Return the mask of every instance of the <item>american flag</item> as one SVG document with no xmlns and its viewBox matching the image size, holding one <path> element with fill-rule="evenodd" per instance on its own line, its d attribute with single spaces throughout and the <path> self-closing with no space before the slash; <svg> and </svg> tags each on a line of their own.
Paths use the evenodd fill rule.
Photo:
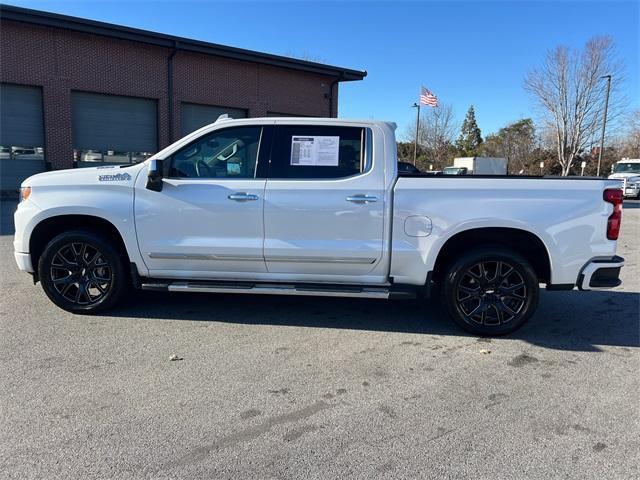
<svg viewBox="0 0 640 480">
<path fill-rule="evenodd" d="M 429 90 L 423 86 L 421 88 L 420 100 L 420 104 L 427 105 L 434 107 L 438 107 L 438 100 L 436 96 Z"/>
</svg>

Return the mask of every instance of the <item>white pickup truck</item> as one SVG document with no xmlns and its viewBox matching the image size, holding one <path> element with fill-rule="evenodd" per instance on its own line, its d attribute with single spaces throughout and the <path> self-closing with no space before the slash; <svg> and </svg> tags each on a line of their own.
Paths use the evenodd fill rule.
<svg viewBox="0 0 640 480">
<path fill-rule="evenodd" d="M 548 288 L 591 290 L 618 286 L 623 259 L 615 255 L 621 216 L 622 193 L 616 180 L 432 176 L 398 173 L 394 123 L 301 118 L 257 118 L 239 120 L 221 119 L 183 138 L 141 164 L 47 172 L 28 178 L 21 187 L 22 200 L 15 214 L 15 258 L 20 269 L 31 273 L 54 303 L 65 310 L 81 313 L 102 311 L 115 305 L 131 287 L 174 292 L 223 292 L 382 298 L 429 297 L 435 285 L 451 318 L 464 329 L 482 335 L 501 335 L 517 329 L 535 312 L 540 282 Z"/>
<path fill-rule="evenodd" d="M 631 197 L 636 199 L 640 199 L 640 159 L 632 159 L 626 158 L 617 162 L 612 174 L 607 178 L 622 181 L 622 189 L 625 197 Z"/>
</svg>

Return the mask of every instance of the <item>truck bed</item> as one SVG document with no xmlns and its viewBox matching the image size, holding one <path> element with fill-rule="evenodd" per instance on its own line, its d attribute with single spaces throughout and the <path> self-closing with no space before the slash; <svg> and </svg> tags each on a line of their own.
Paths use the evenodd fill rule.
<svg viewBox="0 0 640 480">
<path fill-rule="evenodd" d="M 551 260 L 554 284 L 575 283 L 580 270 L 589 259 L 600 256 L 614 256 L 616 244 L 606 238 L 607 217 L 612 213 L 612 206 L 602 200 L 605 188 L 615 188 L 619 182 L 600 178 L 582 177 L 500 176 L 438 176 L 418 174 L 400 176 L 396 182 L 393 195 L 393 249 L 391 276 L 410 284 L 415 282 L 418 271 L 433 270 L 436 258 L 434 252 L 439 252 L 445 241 L 462 232 L 473 229 L 494 228 L 521 230 L 533 233 L 545 246 Z"/>
</svg>

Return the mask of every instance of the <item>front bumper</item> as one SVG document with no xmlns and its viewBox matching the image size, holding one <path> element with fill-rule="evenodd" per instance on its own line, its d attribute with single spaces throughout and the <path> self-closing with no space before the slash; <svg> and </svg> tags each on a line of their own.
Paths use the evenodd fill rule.
<svg viewBox="0 0 640 480">
<path fill-rule="evenodd" d="M 624 258 L 617 256 L 610 258 L 601 258 L 593 259 L 586 264 L 581 271 L 578 277 L 577 284 L 579 290 L 601 290 L 613 288 L 619 286 L 622 282 L 619 277 L 620 270 L 624 264 Z"/>
<path fill-rule="evenodd" d="M 28 272 L 33 274 L 34 270 L 32 264 L 31 257 L 29 253 L 18 252 L 14 252 L 15 260 L 18 266 L 19 270 Z"/>
</svg>

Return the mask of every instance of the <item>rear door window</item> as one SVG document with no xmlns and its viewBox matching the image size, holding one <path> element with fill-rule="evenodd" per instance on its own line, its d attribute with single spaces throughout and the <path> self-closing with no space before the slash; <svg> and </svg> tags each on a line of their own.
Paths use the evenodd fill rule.
<svg viewBox="0 0 640 480">
<path fill-rule="evenodd" d="M 360 127 L 292 125 L 278 125 L 275 130 L 275 137 L 271 154 L 271 161 L 269 169 L 269 178 L 276 179 L 330 179 L 347 177 L 363 173 L 365 166 L 364 151 L 365 129 Z"/>
</svg>

